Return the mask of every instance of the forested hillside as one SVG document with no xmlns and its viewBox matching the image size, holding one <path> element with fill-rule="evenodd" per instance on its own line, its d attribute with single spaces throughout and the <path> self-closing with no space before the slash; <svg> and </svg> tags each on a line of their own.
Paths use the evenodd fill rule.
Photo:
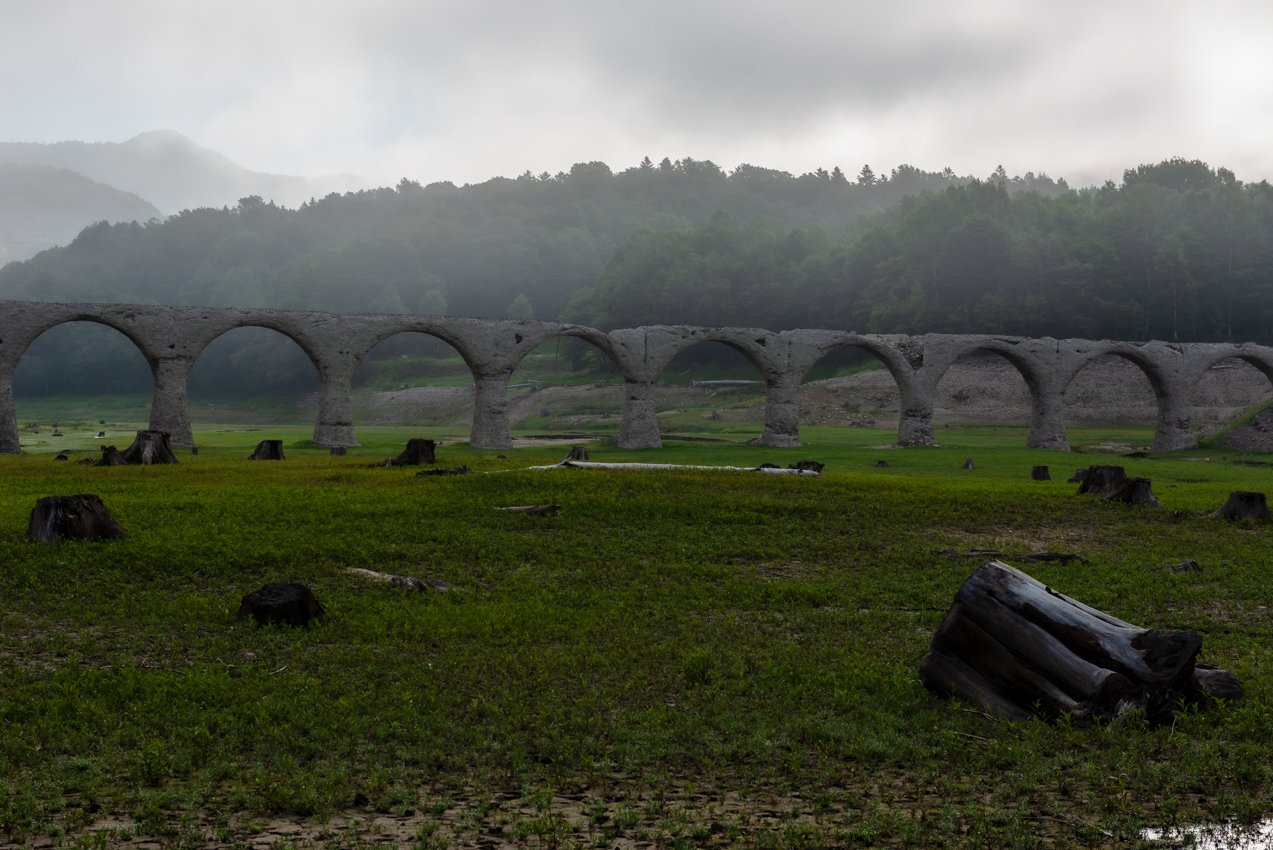
<svg viewBox="0 0 1273 850">
<path fill-rule="evenodd" d="M 851 180 L 837 169 L 799 175 L 745 165 L 726 173 L 712 162 L 689 159 L 643 163 L 615 174 L 603 163 L 578 164 L 567 173 L 498 178 L 477 185 L 419 184 L 404 180 L 395 187 L 329 196 L 291 211 L 250 196 L 233 208 L 187 210 L 154 224 L 98 224 L 83 231 L 73 244 L 0 269 L 0 299 L 127 302 L 365 312 L 433 312 L 480 316 L 531 315 L 554 320 L 580 288 L 591 286 L 618 246 L 638 230 L 685 230 L 721 209 L 744 220 L 761 218 L 781 227 L 814 227 L 837 235 L 862 214 L 887 208 L 905 196 L 964 182 L 971 178 L 901 166 L 882 178 L 865 169 Z M 81 386 L 105 386 L 99 371 L 115 376 L 113 386 L 148 386 L 145 365 L 106 331 L 74 327 L 50 332 L 34 346 L 17 374 L 19 393 L 82 392 Z M 296 354 L 279 340 L 247 342 L 253 335 L 237 331 L 238 342 L 209 353 L 219 364 L 213 377 L 200 364 L 195 389 L 218 394 L 253 394 L 281 389 L 254 366 L 262 358 L 292 363 Z M 1033 174 L 1012 180 L 1015 187 L 1061 193 L 1066 185 Z"/>
<path fill-rule="evenodd" d="M 1012 193 L 1000 180 L 976 181 L 905 199 L 894 208 L 861 219 L 835 241 L 818 227 L 786 228 L 720 213 L 689 231 L 640 231 L 615 253 L 594 287 L 579 292 L 564 314 L 567 319 L 609 328 L 655 323 L 726 324 L 775 328 L 828 327 L 877 332 L 989 332 L 1039 336 L 1197 341 L 1273 339 L 1273 188 L 1266 182 L 1242 184 L 1231 172 L 1194 161 L 1175 160 L 1126 171 L 1122 183 L 1050 197 L 1030 192 Z"/>
</svg>

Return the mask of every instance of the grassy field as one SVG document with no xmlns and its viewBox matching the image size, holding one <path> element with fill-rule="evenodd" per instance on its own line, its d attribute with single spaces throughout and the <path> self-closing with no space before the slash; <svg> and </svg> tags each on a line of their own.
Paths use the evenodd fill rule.
<svg viewBox="0 0 1273 850">
<path fill-rule="evenodd" d="M 1238 465 L 1260 459 L 1209 450 L 1118 461 L 1091 450 L 1128 450 L 1151 441 L 1145 430 L 1071 432 L 1082 455 L 1025 450 L 1023 429 L 991 425 L 944 430 L 941 449 L 888 450 L 889 431 L 804 428 L 805 448 L 783 450 L 729 443 L 681 443 L 642 452 L 591 444 L 592 459 L 747 465 L 814 459 L 829 464 L 821 480 L 720 472 L 525 471 L 563 456 L 562 446 L 479 452 L 457 442 L 439 449 L 440 461 L 494 474 L 417 478 L 412 470 L 370 467 L 425 429 L 358 428 L 364 446 L 339 459 L 310 444 L 308 427 L 197 430 L 200 453 L 169 467 L 92 468 L 38 454 L 0 458 L 0 837 L 0 845 L 129 846 L 412 846 L 886 846 L 1041 847 L 1136 846 L 1144 827 L 1255 821 L 1270 811 L 1271 540 L 1268 526 L 1209 518 L 1232 489 L 1267 491 L 1271 468 Z M 974 548 L 1080 553 L 1087 565 L 1035 564 L 1028 571 L 1058 590 L 1139 625 L 1199 631 L 1205 659 L 1236 671 L 1248 697 L 1160 729 L 1000 722 L 924 691 L 915 670 L 952 595 L 977 563 L 936 553 Z M 131 536 L 111 543 L 28 544 L 26 516 L 41 495 L 96 492 Z M 331 617 L 312 629 L 260 628 L 232 618 L 242 596 L 267 582 L 291 579 L 311 586 Z M 1165 510 L 1135 509 L 1081 498 L 1063 481 L 1076 467 L 1111 461 L 1151 480 Z M 446 581 L 451 590 L 421 594 L 395 590 L 347 572 L 351 566 Z M 287 462 L 243 461 L 259 438 L 283 438 Z M 556 515 L 507 514 L 497 506 L 560 503 Z M 1191 557 L 1203 572 L 1177 575 L 1166 568 Z M 1035 464 L 1049 464 L 1053 482 L 1028 481 Z"/>
</svg>

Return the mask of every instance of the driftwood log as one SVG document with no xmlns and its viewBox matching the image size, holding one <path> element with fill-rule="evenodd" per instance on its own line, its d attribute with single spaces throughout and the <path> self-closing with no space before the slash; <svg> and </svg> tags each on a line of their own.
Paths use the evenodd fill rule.
<svg viewBox="0 0 1273 850">
<path fill-rule="evenodd" d="M 437 468 L 421 471 L 416 473 L 416 477 L 433 476 L 460 475 L 473 473 L 473 470 L 464 465 L 452 468 Z"/>
<path fill-rule="evenodd" d="M 1074 475 L 1067 479 L 1067 483 L 1079 483 L 1084 480 L 1088 471 L 1087 469 L 1076 469 Z"/>
<path fill-rule="evenodd" d="M 570 448 L 568 453 L 563 460 L 574 460 L 585 461 L 589 460 L 589 453 L 587 447 L 575 446 Z"/>
<path fill-rule="evenodd" d="M 1150 724 L 1170 722 L 1183 707 L 1204 703 L 1212 696 L 1240 697 L 1242 688 L 1228 671 L 1195 664 L 1203 640 L 1196 633 L 1137 627 L 1065 596 L 1003 562 L 991 561 L 979 568 L 962 586 L 937 631 L 930 650 L 920 665 L 920 678 L 928 688 L 1012 717 L 1027 718 L 1036 714 L 1050 719 L 1066 715 L 1077 721 L 1122 720 L 1138 710 Z"/>
<path fill-rule="evenodd" d="M 437 460 L 435 454 L 436 444 L 434 440 L 415 438 L 408 440 L 405 450 L 397 457 L 386 460 L 385 466 L 396 466 L 431 464 L 436 464 Z"/>
<path fill-rule="evenodd" d="M 962 468 L 966 470 L 971 470 L 975 469 L 975 464 L 974 459 L 970 457 L 966 459 L 964 463 Z"/>
<path fill-rule="evenodd" d="M 1129 504 L 1152 507 L 1162 507 L 1161 503 L 1153 494 L 1150 479 L 1135 477 L 1126 478 L 1118 489 L 1104 497 L 1105 500 L 1124 502 Z"/>
<path fill-rule="evenodd" d="M 1264 493 L 1244 491 L 1232 491 L 1226 502 L 1214 515 L 1229 518 L 1240 518 L 1258 520 L 1273 520 L 1273 513 L 1271 513 Z"/>
<path fill-rule="evenodd" d="M 1126 478 L 1126 474 L 1124 468 L 1120 466 L 1104 465 L 1094 465 L 1088 469 L 1080 484 L 1078 494 L 1107 495 L 1116 491 L 1123 483 Z"/>
<path fill-rule="evenodd" d="M 495 509 L 514 513 L 538 514 L 551 513 L 560 510 L 561 506 L 556 504 L 548 505 L 536 505 L 524 506 L 500 507 Z"/>
<path fill-rule="evenodd" d="M 171 448 L 169 433 L 155 430 L 139 430 L 132 444 L 119 454 L 127 465 L 146 465 L 170 463 L 176 464 L 178 461 Z"/>
<path fill-rule="evenodd" d="M 91 494 L 52 496 L 39 499 L 29 515 L 28 538 L 33 542 L 56 542 L 62 539 L 110 539 L 127 537 L 126 532 L 118 525 L 97 495 Z"/>
<path fill-rule="evenodd" d="M 102 458 L 95 463 L 96 466 L 112 466 L 127 465 L 127 461 L 123 458 L 118 450 L 113 446 L 101 446 Z"/>
<path fill-rule="evenodd" d="M 445 592 L 449 590 L 449 586 L 446 582 L 436 579 L 419 579 L 414 577 L 381 573 L 361 568 L 350 568 L 349 572 L 369 578 L 375 581 L 388 583 L 398 588 L 415 590 L 419 592 L 424 592 L 430 590 Z"/>
<path fill-rule="evenodd" d="M 1050 474 L 1048 466 L 1033 466 L 1031 473 L 1031 480 L 1040 481 L 1050 481 Z"/>
<path fill-rule="evenodd" d="M 248 460 L 285 460 L 283 445 L 283 440 L 261 440 L 257 445 L 253 453 L 249 456 Z"/>
<path fill-rule="evenodd" d="M 300 583 L 274 582 L 266 585 L 259 590 L 244 596 L 236 615 L 236 620 L 251 616 L 260 624 L 281 623 L 297 626 L 307 626 L 311 620 L 323 621 L 327 614 L 308 587 Z"/>
</svg>

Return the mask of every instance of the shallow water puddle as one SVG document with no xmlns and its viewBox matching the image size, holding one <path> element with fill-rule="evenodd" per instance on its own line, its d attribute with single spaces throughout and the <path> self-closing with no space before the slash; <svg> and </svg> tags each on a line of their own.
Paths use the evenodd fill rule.
<svg viewBox="0 0 1273 850">
<path fill-rule="evenodd" d="M 1163 842 L 1169 847 L 1192 848 L 1196 850 L 1273 850 L 1273 817 L 1251 827 L 1240 827 L 1220 824 L 1204 825 L 1179 829 L 1144 829 L 1141 837 L 1146 840 Z"/>
</svg>

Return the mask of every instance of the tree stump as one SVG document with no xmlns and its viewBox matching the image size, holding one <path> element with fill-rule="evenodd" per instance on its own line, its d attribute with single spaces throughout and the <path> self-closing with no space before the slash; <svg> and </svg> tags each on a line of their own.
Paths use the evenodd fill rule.
<svg viewBox="0 0 1273 850">
<path fill-rule="evenodd" d="M 1231 518 L 1240 518 L 1258 520 L 1273 520 L 1273 513 L 1271 513 L 1264 493 L 1243 491 L 1232 491 L 1225 504 L 1212 515 Z"/>
<path fill-rule="evenodd" d="M 1050 481 L 1049 466 L 1033 466 L 1031 473 L 1031 480 L 1038 481 Z"/>
<path fill-rule="evenodd" d="M 248 460 L 285 460 L 282 440 L 263 440 L 258 443 L 253 453 L 249 456 Z"/>
<path fill-rule="evenodd" d="M 879 460 L 875 465 L 876 468 L 888 468 L 889 466 L 888 462 L 883 460 Z"/>
<path fill-rule="evenodd" d="M 1203 640 L 1195 633 L 1136 627 L 1067 597 L 1022 572 L 995 560 L 981 566 L 962 586 L 937 631 L 920 668 L 920 678 L 928 688 L 1012 717 L 1027 718 L 1037 713 L 1049 719 L 1067 715 L 1077 721 L 1120 720 L 1138 709 L 1151 724 L 1169 723 L 1185 706 L 1203 703 L 1223 692 L 1241 694 L 1241 686 L 1228 671 L 1194 664 Z"/>
<path fill-rule="evenodd" d="M 137 465 L 147 465 L 167 463 L 179 463 L 171 449 L 169 432 L 150 430 L 139 430 L 132 444 L 120 453 L 126 464 Z"/>
<path fill-rule="evenodd" d="M 199 453 L 198 447 L 196 446 L 192 446 L 191 449 L 191 455 L 197 456 Z"/>
<path fill-rule="evenodd" d="M 966 470 L 971 470 L 975 469 L 975 463 L 973 458 L 967 458 L 964 463 L 962 468 Z"/>
<path fill-rule="evenodd" d="M 62 539 L 110 539 L 127 537 L 126 533 L 114 520 L 98 496 L 93 494 L 44 497 L 38 500 L 30 515 L 28 527 L 28 538 L 33 542 L 55 542 Z"/>
<path fill-rule="evenodd" d="M 296 626 L 307 626 L 312 619 L 321 622 L 326 618 L 325 611 L 307 586 L 298 583 L 274 582 L 266 585 L 259 590 L 244 596 L 236 615 L 236 620 L 251 616 L 260 624 L 281 623 Z"/>
<path fill-rule="evenodd" d="M 574 460 L 585 461 L 589 460 L 589 453 L 587 447 L 577 446 L 573 446 L 563 460 L 568 461 Z"/>
<path fill-rule="evenodd" d="M 1087 469 L 1076 469 L 1074 475 L 1067 479 L 1067 483 L 1081 483 L 1085 478 L 1088 471 Z"/>
<path fill-rule="evenodd" d="M 804 460 L 788 465 L 787 469 L 806 471 L 813 471 L 819 473 L 824 469 L 825 464 L 810 460 Z"/>
<path fill-rule="evenodd" d="M 1103 498 L 1109 500 L 1150 507 L 1163 507 L 1152 492 L 1150 479 L 1135 477 L 1125 479 L 1118 489 Z"/>
<path fill-rule="evenodd" d="M 711 414 L 708 417 L 709 421 L 718 421 L 723 418 L 719 410 L 713 410 Z"/>
<path fill-rule="evenodd" d="M 102 455 L 101 459 L 95 462 L 94 466 L 114 466 L 127 465 L 127 461 L 122 456 L 115 446 L 101 446 Z"/>
<path fill-rule="evenodd" d="M 543 408 L 539 413 L 540 418 L 547 418 L 552 415 L 549 409 Z"/>
<path fill-rule="evenodd" d="M 438 462 L 435 455 L 436 442 L 432 440 L 416 438 L 408 439 L 405 450 L 399 456 L 387 460 L 384 466 L 396 466 L 434 464 Z"/>
<path fill-rule="evenodd" d="M 608 411 L 603 411 L 600 418 L 603 420 L 608 420 L 612 418 L 612 414 Z"/>
<path fill-rule="evenodd" d="M 106 432 L 104 431 L 100 431 L 97 435 L 98 439 L 106 436 Z"/>
<path fill-rule="evenodd" d="M 65 461 L 69 460 L 69 456 L 65 453 L 65 449 L 57 454 L 54 459 L 56 461 Z"/>
<path fill-rule="evenodd" d="M 330 456 L 337 457 L 342 457 L 347 456 L 347 447 L 343 446 L 338 446 L 336 447 L 331 447 L 330 452 Z"/>
<path fill-rule="evenodd" d="M 1126 474 L 1124 468 L 1120 466 L 1104 465 L 1094 465 L 1088 469 L 1080 484 L 1078 494 L 1106 495 L 1116 491 L 1123 483 L 1126 478 Z"/>
</svg>

